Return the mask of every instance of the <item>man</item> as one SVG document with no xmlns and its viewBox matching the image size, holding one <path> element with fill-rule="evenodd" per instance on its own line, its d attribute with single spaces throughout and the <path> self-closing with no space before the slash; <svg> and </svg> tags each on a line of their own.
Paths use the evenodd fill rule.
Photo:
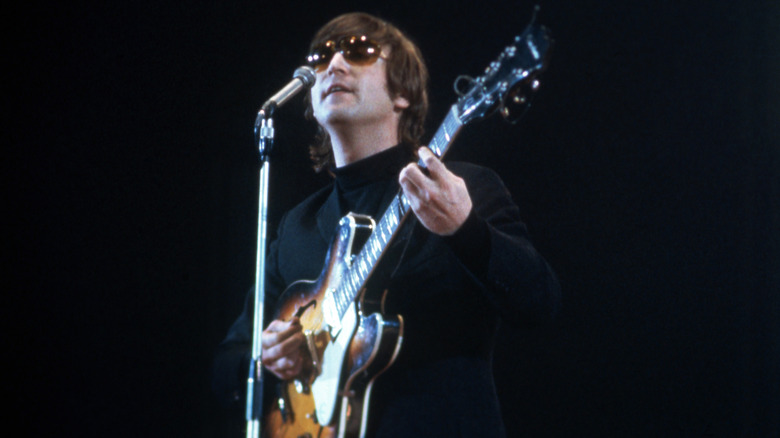
<svg viewBox="0 0 780 438">
<path fill-rule="evenodd" d="M 400 188 L 409 200 L 414 216 L 388 251 L 397 255 L 381 277 L 387 293 L 383 308 L 388 315 L 401 314 L 404 322 L 403 342 L 396 362 L 375 382 L 369 436 L 386 437 L 409 436 L 504 436 L 504 430 L 492 376 L 491 358 L 499 321 L 528 326 L 551 317 L 559 303 L 559 287 L 554 274 L 529 241 L 518 210 L 497 175 L 486 169 L 464 163 L 442 164 L 427 148 L 418 148 L 427 104 L 427 71 L 416 46 L 395 27 L 370 15 L 357 13 L 339 16 L 320 29 L 314 37 L 309 61 L 316 70 L 316 81 L 311 90 L 309 113 L 320 126 L 320 144 L 311 148 L 316 168 L 329 170 L 335 177 L 334 183 L 314 194 L 284 216 L 269 254 L 266 285 L 269 312 L 282 291 L 295 280 L 318 278 L 340 217 L 351 211 L 379 218 Z M 273 320 L 262 333 L 263 367 L 280 380 L 298 377 L 311 363 L 300 321 L 295 318 Z M 224 397 L 237 399 L 245 380 L 251 331 L 251 295 L 245 309 L 222 343 L 215 364 L 215 387 Z M 426 165 L 424 169 L 415 163 L 417 156 Z"/>
</svg>

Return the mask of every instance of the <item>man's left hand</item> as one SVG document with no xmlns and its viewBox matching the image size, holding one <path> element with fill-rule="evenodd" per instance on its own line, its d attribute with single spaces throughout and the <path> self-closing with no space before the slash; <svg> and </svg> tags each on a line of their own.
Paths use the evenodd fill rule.
<svg viewBox="0 0 780 438">
<path fill-rule="evenodd" d="M 418 152 L 420 158 L 428 171 L 426 175 L 416 163 L 409 164 L 400 173 L 399 182 L 416 216 L 425 227 L 432 232 L 439 235 L 453 235 L 466 220 L 472 208 L 472 202 L 463 179 L 449 171 L 433 153 L 427 147 L 421 147 Z"/>
</svg>

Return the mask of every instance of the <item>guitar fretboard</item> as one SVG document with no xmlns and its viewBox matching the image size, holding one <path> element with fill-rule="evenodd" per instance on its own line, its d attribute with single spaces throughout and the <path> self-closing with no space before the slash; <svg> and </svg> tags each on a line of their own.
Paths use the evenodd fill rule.
<svg viewBox="0 0 780 438">
<path fill-rule="evenodd" d="M 365 284 L 382 256 L 410 211 L 410 203 L 403 193 L 399 192 L 395 196 L 387 209 L 376 225 L 374 230 L 352 262 L 340 284 L 339 288 L 334 291 L 332 297 L 340 319 L 342 318 Z M 457 134 L 463 125 L 457 115 L 457 109 L 454 105 L 434 135 L 428 146 L 439 158 L 443 157 Z"/>
</svg>

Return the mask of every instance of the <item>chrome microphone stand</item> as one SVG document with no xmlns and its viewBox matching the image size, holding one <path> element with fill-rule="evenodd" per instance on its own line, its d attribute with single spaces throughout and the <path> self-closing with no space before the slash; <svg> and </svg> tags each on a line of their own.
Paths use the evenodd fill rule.
<svg viewBox="0 0 780 438">
<path fill-rule="evenodd" d="M 268 190 L 270 167 L 269 157 L 273 147 L 274 131 L 272 116 L 275 110 L 296 94 L 311 87 L 315 81 L 315 71 L 306 65 L 295 70 L 292 81 L 268 100 L 258 112 L 254 128 L 255 137 L 262 163 L 259 175 L 259 191 L 257 245 L 255 283 L 254 312 L 252 345 L 247 384 L 247 396 L 246 415 L 247 425 L 246 438 L 259 438 L 262 428 L 261 424 L 263 395 L 262 348 L 261 337 L 264 326 L 265 282 L 265 271 L 267 232 Z"/>
<path fill-rule="evenodd" d="M 264 278 L 266 254 L 267 229 L 268 185 L 270 169 L 269 155 L 273 146 L 274 132 L 272 114 L 267 114 L 262 108 L 258 113 L 255 125 L 255 134 L 262 163 L 259 175 L 259 196 L 255 286 L 254 312 L 252 346 L 247 383 L 247 393 L 246 416 L 247 423 L 246 438 L 258 438 L 260 434 L 262 413 L 263 389 L 263 380 L 261 350 L 261 335 L 264 325 L 265 283 Z"/>
</svg>

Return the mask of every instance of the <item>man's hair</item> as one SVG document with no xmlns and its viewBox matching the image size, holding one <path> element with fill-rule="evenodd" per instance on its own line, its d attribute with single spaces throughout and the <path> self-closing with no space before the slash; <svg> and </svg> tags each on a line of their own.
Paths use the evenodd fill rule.
<svg viewBox="0 0 780 438">
<path fill-rule="evenodd" d="M 395 26 L 381 19 L 365 13 L 348 13 L 335 18 L 320 28 L 313 38 L 310 50 L 330 40 L 336 40 L 341 37 L 354 35 L 358 36 L 365 35 L 385 48 L 389 48 L 389 55 L 386 60 L 387 90 L 391 99 L 401 96 L 409 102 L 409 107 L 402 111 L 398 127 L 398 137 L 400 142 L 414 151 L 419 147 L 428 108 L 427 86 L 428 82 L 428 72 L 418 47 Z M 310 146 L 310 154 L 315 168 L 318 172 L 335 164 L 329 135 L 322 127 L 318 127 L 317 135 L 314 145 Z M 313 119 L 313 110 L 310 98 L 307 94 L 306 101 L 307 108 L 305 114 L 308 119 Z"/>
</svg>

